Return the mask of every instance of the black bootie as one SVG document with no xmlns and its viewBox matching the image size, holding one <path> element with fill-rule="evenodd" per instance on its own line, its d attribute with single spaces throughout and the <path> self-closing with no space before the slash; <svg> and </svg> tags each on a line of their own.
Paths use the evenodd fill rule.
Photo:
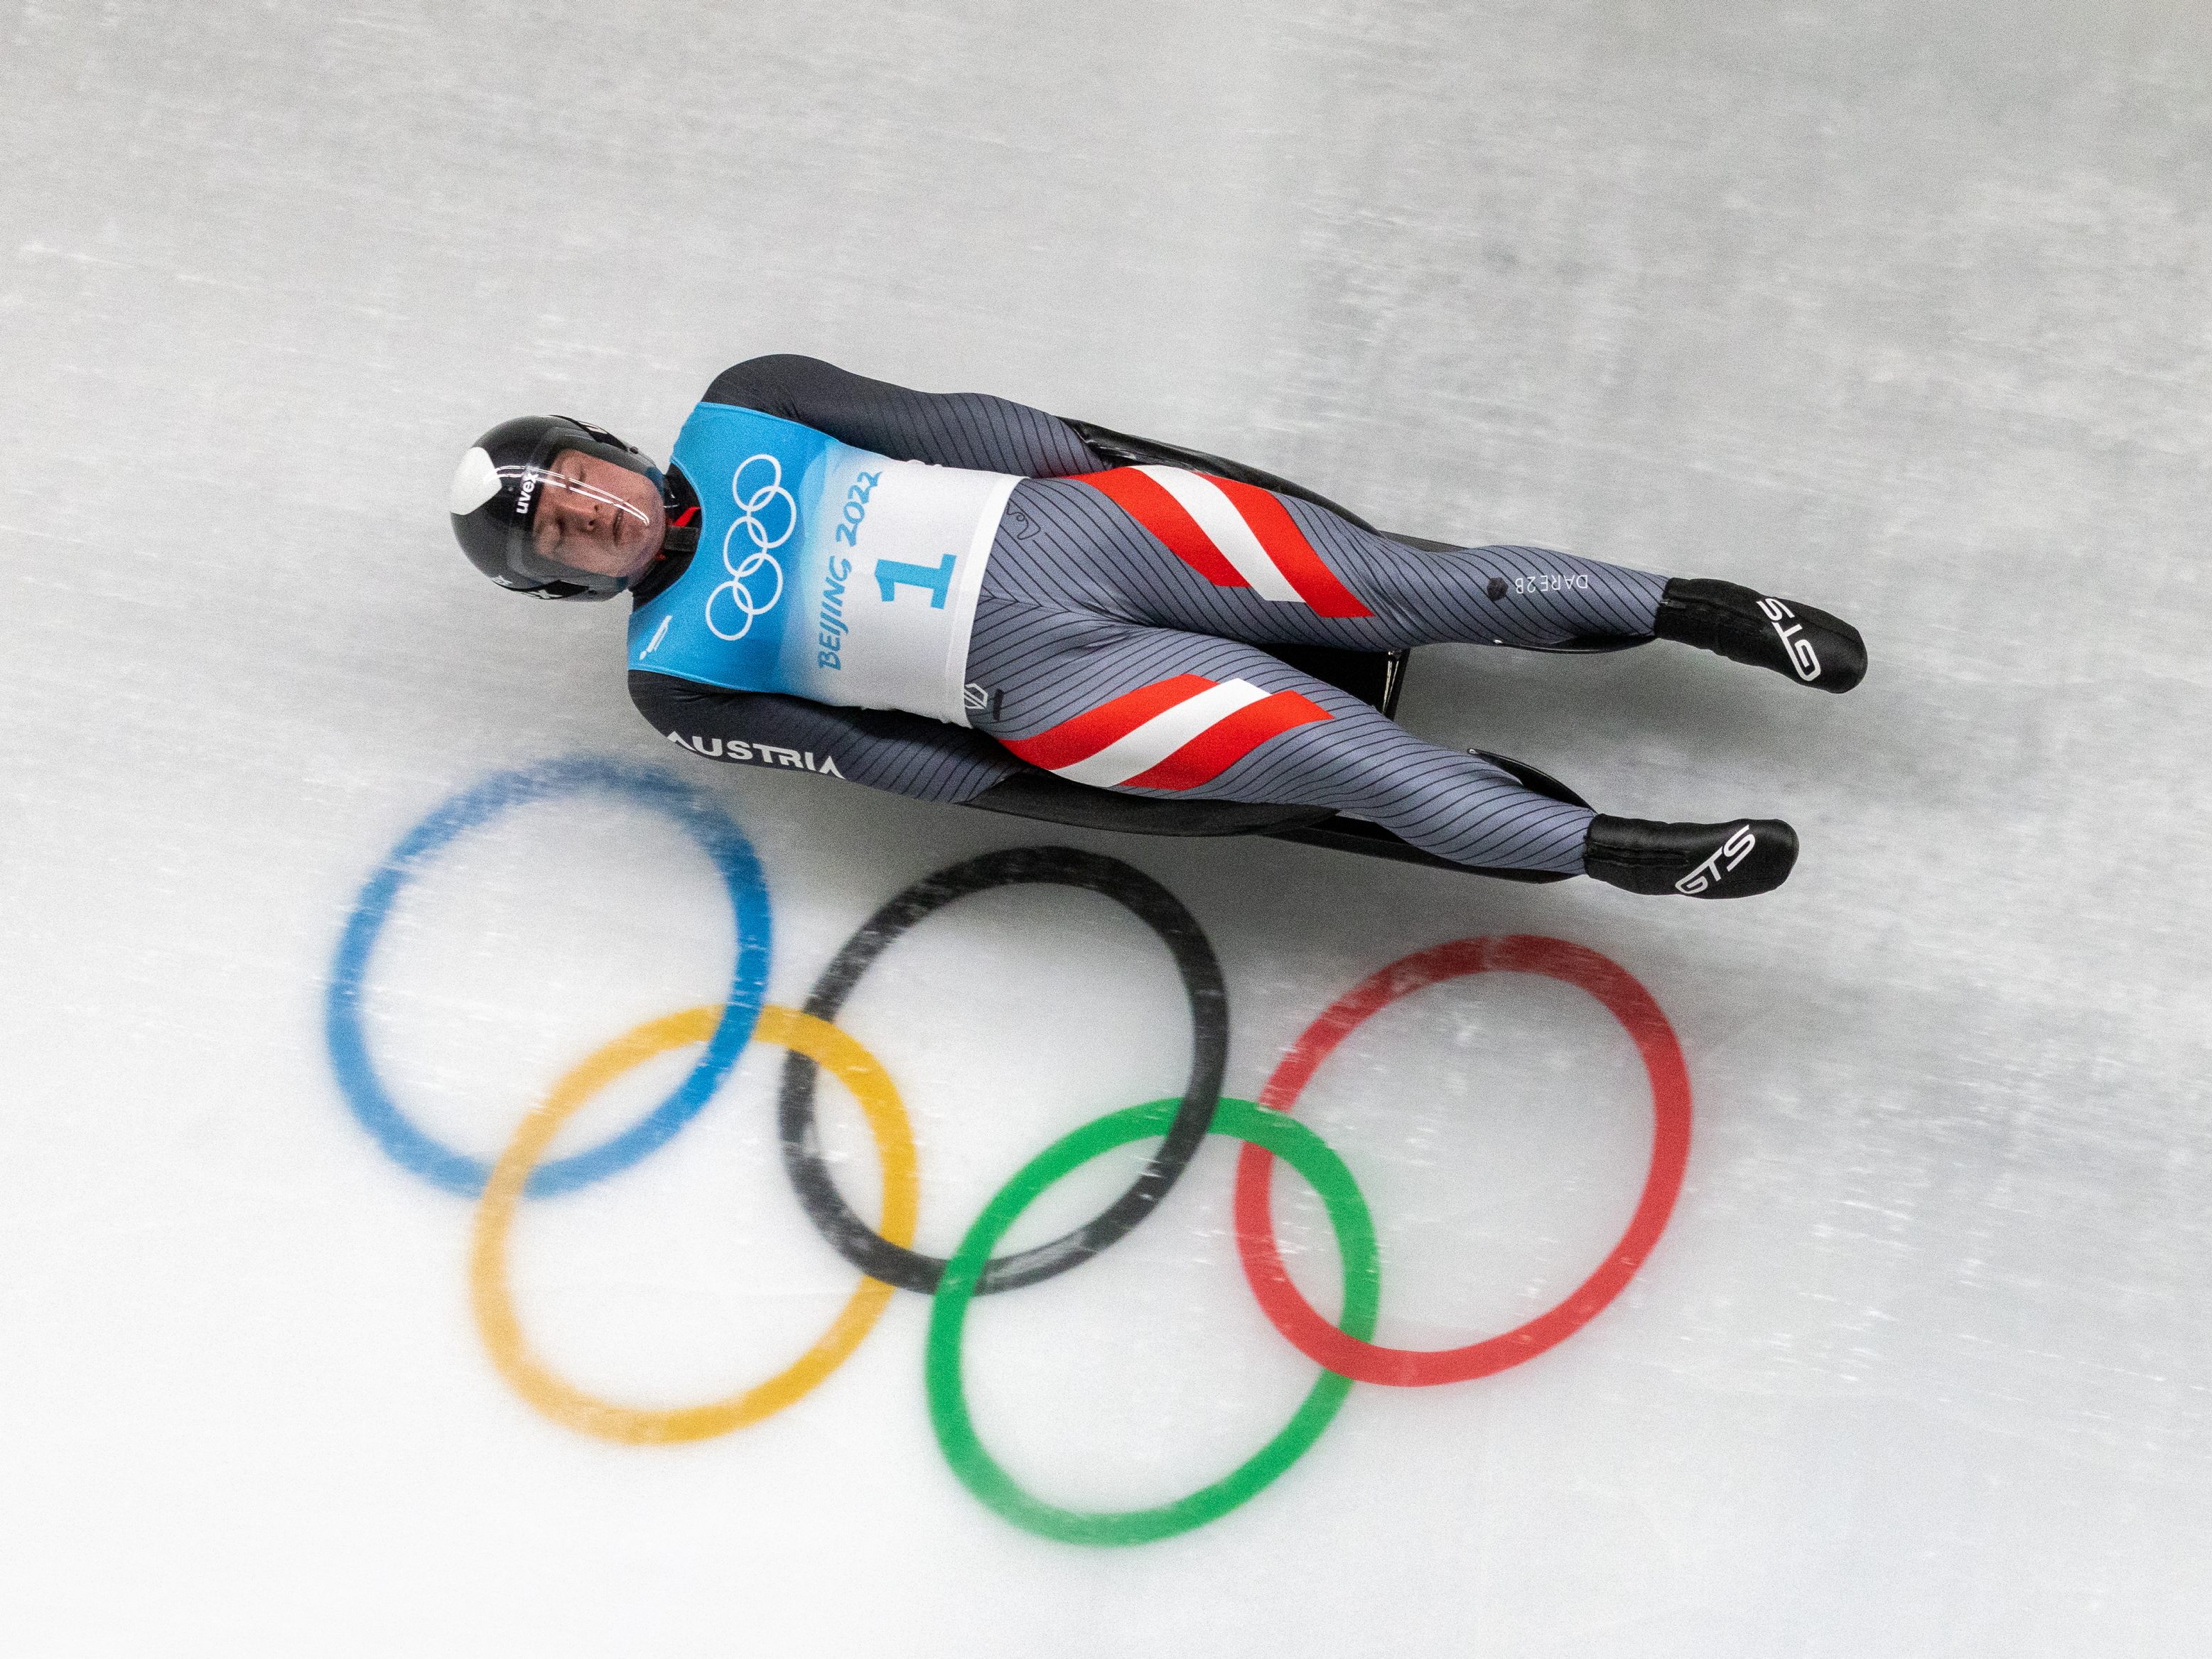
<svg viewBox="0 0 2212 1659">
<path fill-rule="evenodd" d="M 1658 637 L 1686 643 L 1746 665 L 1767 668 L 1823 690 L 1841 694 L 1857 685 L 1865 676 L 1867 659 L 1863 639 L 1855 628 L 1822 610 L 1759 594 L 1735 583 L 1712 580 L 1674 578 L 1665 584 L 1654 629 Z"/>
<path fill-rule="evenodd" d="M 1771 891 L 1787 878 L 1797 857 L 1798 839 L 1789 823 L 1775 820 L 1740 820 L 1717 824 L 1674 823 L 1622 818 L 1599 814 L 1590 823 L 1584 848 L 1585 873 L 1601 881 L 1644 896 L 1673 894 L 1712 899 L 1747 896 Z"/>
</svg>

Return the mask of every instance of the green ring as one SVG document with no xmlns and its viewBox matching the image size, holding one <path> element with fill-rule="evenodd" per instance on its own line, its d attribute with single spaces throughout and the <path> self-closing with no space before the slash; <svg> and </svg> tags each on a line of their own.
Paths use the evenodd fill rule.
<svg viewBox="0 0 2212 1659">
<path fill-rule="evenodd" d="M 1268 1486 L 1310 1448 L 1330 1423 L 1352 1386 L 1350 1379 L 1324 1370 L 1289 1422 L 1252 1457 L 1219 1480 L 1164 1505 L 1129 1511 L 1082 1512 L 1045 1504 L 1020 1487 L 984 1449 L 968 1412 L 961 1372 L 961 1340 L 980 1273 L 1018 1215 L 1055 1182 L 1109 1150 L 1166 1133 L 1180 1102 L 1164 1099 L 1110 1114 L 1071 1133 L 1025 1164 L 987 1206 L 950 1260 L 933 1302 L 927 1341 L 925 1378 L 933 1426 L 953 1472 L 987 1507 L 1034 1534 L 1066 1542 L 1109 1547 L 1150 1542 L 1194 1528 L 1228 1513 Z M 1336 1235 L 1345 1277 L 1341 1329 L 1364 1341 L 1375 1331 L 1379 1300 L 1379 1262 L 1370 1214 L 1347 1166 L 1313 1131 L 1285 1115 L 1224 1096 L 1211 1130 L 1263 1147 L 1292 1165 L 1322 1196 Z"/>
</svg>

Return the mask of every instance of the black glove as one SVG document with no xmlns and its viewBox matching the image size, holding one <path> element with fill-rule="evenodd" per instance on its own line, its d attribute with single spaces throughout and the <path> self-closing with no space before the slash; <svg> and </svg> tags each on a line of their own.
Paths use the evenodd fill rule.
<svg viewBox="0 0 2212 1659">
<path fill-rule="evenodd" d="M 1797 856 L 1798 839 L 1789 823 L 1775 820 L 1739 820 L 1720 824 L 1669 823 L 1599 815 L 1590 823 L 1584 848 L 1585 874 L 1635 893 L 1656 896 L 1671 894 L 1712 899 L 1746 896 L 1771 891 L 1787 879 Z"/>
<path fill-rule="evenodd" d="M 1864 677 L 1868 663 L 1863 640 L 1856 629 L 1822 610 L 1759 594 L 1736 584 L 1721 580 L 1674 578 L 1664 588 L 1655 625 L 1656 635 L 1711 651 L 1739 663 L 1767 668 L 1820 690 L 1840 694 L 1856 687 Z"/>
</svg>

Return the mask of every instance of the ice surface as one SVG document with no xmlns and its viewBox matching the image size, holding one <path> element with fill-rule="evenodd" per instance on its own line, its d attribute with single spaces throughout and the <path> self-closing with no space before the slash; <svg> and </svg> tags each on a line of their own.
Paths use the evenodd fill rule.
<svg viewBox="0 0 2212 1659">
<path fill-rule="evenodd" d="M 2200 1648 L 2212 1613 L 2212 1136 L 2205 1114 L 2212 386 L 2212 30 L 2186 3 L 1049 7 L 33 3 L 0 16 L 0 1630 L 20 1654 L 837 1654 L 2167 1655 Z M 1175 1540 L 1116 1551 L 1043 1541 L 978 1504 L 939 1455 L 921 1386 L 928 1304 L 904 1292 L 820 1389 L 762 1425 L 683 1447 L 606 1444 L 538 1416 L 494 1370 L 469 1311 L 470 1204 L 395 1165 L 346 1111 L 324 1040 L 325 991 L 356 896 L 408 826 L 491 775 L 580 753 L 687 778 L 720 802 L 758 852 L 774 909 L 769 1000 L 794 1006 L 852 928 L 906 882 L 983 849 L 1054 839 L 1133 862 L 1192 907 L 1228 975 L 1231 1093 L 1250 1096 L 1308 1021 L 1376 967 L 1448 939 L 1529 933 L 1601 951 L 1650 989 L 1681 1038 L 1697 1098 L 1686 1185 L 1649 1264 L 1590 1327 L 1525 1366 L 1431 1390 L 1357 1387 L 1312 1451 L 1243 1509 Z M 1415 663 L 1408 720 L 1553 769 L 1608 810 L 1650 817 L 1788 816 L 1808 851 L 1780 895 L 1732 907 L 1642 901 L 1583 882 L 1529 890 L 1284 847 L 1087 838 L 676 755 L 626 705 L 614 609 L 516 604 L 454 556 L 441 505 L 459 447 L 507 413 L 570 408 L 660 449 L 714 371 L 763 350 L 805 350 L 909 385 L 989 390 L 1279 469 L 1411 532 L 1535 542 L 1802 596 L 1863 626 L 1875 672 L 1842 701 L 1677 649 L 1583 660 L 1440 649 Z M 1384 1340 L 1436 1347 L 1496 1332 L 1566 1294 L 1626 1221 L 1652 1135 L 1635 1050 L 1595 1002 L 1553 981 L 1494 974 L 1421 992 L 1363 1027 L 1299 1109 L 1358 1176 L 1382 1237 Z M 738 934 L 710 864 L 664 814 L 601 795 L 518 808 L 427 866 L 395 907 L 362 1004 L 380 1074 L 427 1130 L 489 1158 L 568 1066 L 635 1023 L 720 999 Z M 1260 1315 L 1237 1267 L 1229 1146 L 1213 1142 L 1153 1219 L 1080 1272 L 974 1310 L 966 1360 L 982 1436 L 1018 1480 L 1073 1505 L 1156 1504 L 1223 1474 L 1285 1422 L 1316 1374 Z M 1038 890 L 968 900 L 887 953 L 843 1021 L 897 1081 L 920 1143 L 921 1245 L 945 1252 L 1013 1169 L 1076 1124 L 1178 1087 L 1192 1041 L 1164 949 L 1103 899 Z M 785 1366 L 823 1330 L 854 1282 L 791 1202 L 774 1132 L 778 1055 L 755 1048 L 706 1113 L 630 1173 L 525 1209 L 513 1237 L 514 1301 L 538 1353 L 580 1386 L 640 1407 L 713 1399 Z M 843 1190 L 872 1214 L 878 1172 L 860 1115 L 825 1085 L 823 1128 Z M 1298 1279 L 1326 1302 L 1336 1259 L 1317 1207 L 1285 1176 L 1277 1202 Z M 671 1055 L 611 1088 L 556 1152 L 633 1123 L 685 1069 Z M 1079 1219 L 1129 1176 L 1123 1152 L 1050 1193 L 1015 1243 Z"/>
</svg>

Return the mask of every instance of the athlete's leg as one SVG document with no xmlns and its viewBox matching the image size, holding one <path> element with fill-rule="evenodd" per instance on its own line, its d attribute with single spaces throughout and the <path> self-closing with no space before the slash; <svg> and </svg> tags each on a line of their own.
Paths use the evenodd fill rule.
<svg viewBox="0 0 2212 1659">
<path fill-rule="evenodd" d="M 1243 642 L 985 596 L 980 604 L 966 672 L 985 701 L 973 723 L 1026 761 L 1080 782 L 1140 793 L 1332 808 L 1383 825 L 1413 845 L 1466 866 L 1580 873 L 1592 811 L 1529 790 L 1490 762 L 1420 741 L 1359 700 Z"/>
<path fill-rule="evenodd" d="M 1767 599 L 1729 583 L 1683 580 L 1539 548 L 1510 545 L 1423 551 L 1363 529 L 1316 505 L 1249 486 L 1170 468 L 1121 468 L 1073 479 L 1027 481 L 1016 488 L 986 573 L 986 592 L 1039 605 L 1068 605 L 1130 621 L 1261 643 L 1308 643 L 1373 651 L 1452 641 L 1543 647 L 1584 639 L 1675 638 L 1834 690 L 1847 690 L 1863 673 L 1863 649 L 1854 630 L 1823 612 Z"/>
<path fill-rule="evenodd" d="M 1537 549 L 1492 547 L 1425 553 L 1369 532 L 1310 503 L 1175 470 L 1123 468 L 1077 480 L 1036 480 L 1018 485 L 986 573 L 987 592 L 1040 604 L 1073 605 L 1134 622 L 1260 643 L 1310 643 L 1375 651 L 1449 641 L 1546 646 L 1589 635 L 1650 636 L 1665 578 Z"/>
</svg>

